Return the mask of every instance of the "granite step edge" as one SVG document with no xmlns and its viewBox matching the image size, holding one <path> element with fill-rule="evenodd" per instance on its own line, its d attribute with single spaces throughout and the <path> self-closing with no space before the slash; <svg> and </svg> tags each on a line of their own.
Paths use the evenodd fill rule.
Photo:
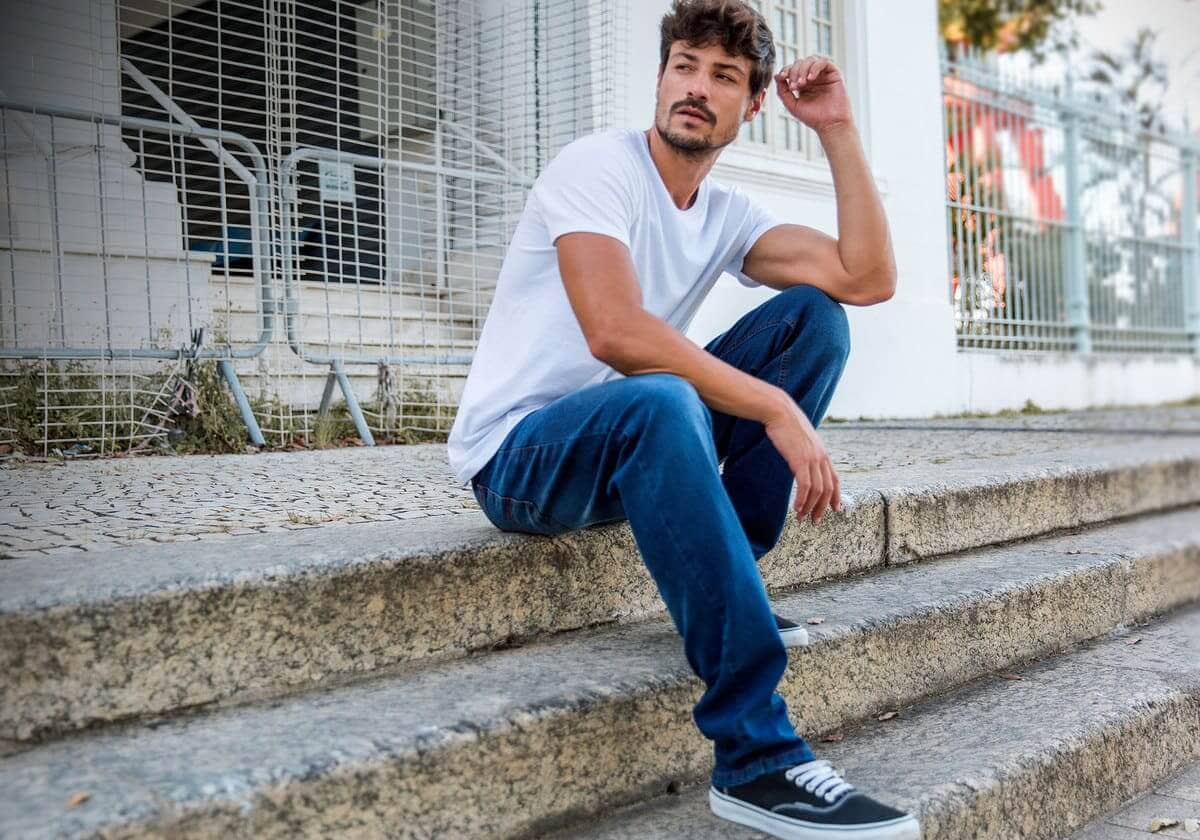
<svg viewBox="0 0 1200 840">
<path fill-rule="evenodd" d="M 0 801 L 36 803 L 39 813 L 54 811 L 36 780 L 54 777 L 56 786 L 96 787 L 86 769 L 126 749 L 123 767 L 104 766 L 104 776 L 133 787 L 93 796 L 125 816 L 127 831 L 195 822 L 209 830 L 236 824 L 266 836 L 296 822 L 286 808 L 306 809 L 320 801 L 330 814 L 345 814 L 348 801 L 377 800 L 379 807 L 352 819 L 376 830 L 399 823 L 412 826 L 410 836 L 462 832 L 507 836 L 527 831 L 538 821 L 615 807 L 704 774 L 710 753 L 689 718 L 700 687 L 685 665 L 672 627 L 655 621 L 576 634 L 525 648 L 426 668 L 412 674 L 184 720 L 132 731 L 137 754 L 118 732 L 99 732 L 29 750 L 0 762 Z M 996 670 L 1009 668 L 1200 597 L 1197 513 L 1160 516 L 1017 547 L 997 547 L 816 587 L 775 601 L 778 609 L 800 617 L 812 610 L 825 614 L 810 649 L 795 651 L 782 687 L 801 730 L 811 738 Z M 128 800 L 174 776 L 167 809 L 145 803 L 141 820 Z M 319 813 L 304 811 L 318 832 L 334 829 Z M 173 765 L 138 781 L 158 760 Z"/>
<path fill-rule="evenodd" d="M 355 525 L 225 540 L 217 547 L 196 543 L 99 553 L 77 560 L 0 563 L 0 636 L 23 641 L 0 649 L 0 700 L 14 683 L 58 699 L 42 709 L 43 722 L 15 725 L 0 701 L 0 737 L 22 740 L 50 737 L 91 726 L 236 700 L 247 700 L 312 688 L 409 662 L 442 660 L 523 643 L 560 632 L 663 615 L 663 606 L 624 521 L 551 537 L 499 532 L 478 513 L 442 519 Z M 1073 490 L 1066 498 L 1106 499 L 1107 487 L 1167 487 L 1171 492 L 1139 496 L 1148 507 L 1174 506 L 1189 495 L 1160 480 L 1164 470 L 1197 468 L 1194 494 L 1200 496 L 1200 458 L 1166 460 L 1156 451 L 1144 457 L 1108 458 L 1102 466 L 1073 463 L 964 477 L 908 490 L 856 488 L 845 491 L 846 507 L 814 528 L 790 518 L 778 545 L 759 562 L 768 590 L 778 592 L 883 566 L 886 551 L 933 556 L 1028 535 L 1023 519 L 999 514 L 1007 510 L 1042 510 L 1036 531 L 1075 526 L 1088 519 L 1062 503 L 1064 482 Z"/>
<path fill-rule="evenodd" d="M 1144 792 L 1200 756 L 1200 612 L 1195 609 L 1131 629 L 1021 670 L 1011 680 L 981 679 L 948 694 L 901 710 L 899 716 L 886 722 L 873 721 L 848 733 L 839 744 L 823 745 L 817 754 L 832 761 L 858 789 L 918 816 L 925 840 L 1009 840 L 1057 840 Z M 765 836 L 712 816 L 704 784 L 632 805 L 596 821 L 529 835 L 549 840 L 640 840 L 754 838 Z M 1159 656 L 1149 667 L 1144 660 L 1147 651 Z"/>
<path fill-rule="evenodd" d="M 1006 462 L 959 463 L 939 481 L 898 482 L 884 474 L 876 476 L 875 486 L 884 498 L 888 517 L 885 553 L 888 563 L 910 562 L 985 545 L 1028 538 L 1064 529 L 1200 503 L 1200 450 L 1194 443 L 1144 442 L 1138 452 L 1096 450 L 1088 462 L 1078 462 L 1074 450 L 1029 456 Z"/>
</svg>

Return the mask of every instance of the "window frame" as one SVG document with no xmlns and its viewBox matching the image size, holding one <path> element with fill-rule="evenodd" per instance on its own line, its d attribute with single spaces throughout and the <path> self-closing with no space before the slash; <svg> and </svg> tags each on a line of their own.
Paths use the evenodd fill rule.
<svg viewBox="0 0 1200 840">
<path fill-rule="evenodd" d="M 815 132 L 797 123 L 800 133 L 800 148 L 785 148 L 778 138 L 778 128 L 781 119 L 795 120 L 784 114 L 772 81 L 768 87 L 763 107 L 754 124 L 761 120 L 766 128 L 764 141 L 749 140 L 749 123 L 741 126 L 736 141 L 725 150 L 736 159 L 746 157 L 747 164 L 755 159 L 785 162 L 792 166 L 811 167 L 811 174 L 825 173 L 829 169 Z M 845 73 L 855 119 L 863 136 L 864 147 L 870 159 L 868 148 L 864 11 L 861 0 L 830 0 L 833 44 L 830 56 Z M 804 39 L 804 50 L 797 49 L 797 60 L 817 51 L 809 46 L 813 42 L 810 27 L 816 0 L 796 0 L 803 10 L 799 17 L 803 22 L 797 36 Z M 756 0 L 770 8 L 768 23 L 774 32 L 778 25 L 777 0 Z M 785 52 L 777 39 L 776 44 L 777 58 L 775 72 L 785 66 Z"/>
</svg>

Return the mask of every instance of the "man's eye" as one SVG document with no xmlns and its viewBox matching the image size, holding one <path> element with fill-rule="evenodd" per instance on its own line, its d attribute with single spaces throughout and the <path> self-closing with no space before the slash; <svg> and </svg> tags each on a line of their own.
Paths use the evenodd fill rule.
<svg viewBox="0 0 1200 840">
<path fill-rule="evenodd" d="M 728 81 L 733 81 L 733 79 L 729 76 L 724 74 L 720 74 L 718 78 L 724 79 Z"/>
</svg>

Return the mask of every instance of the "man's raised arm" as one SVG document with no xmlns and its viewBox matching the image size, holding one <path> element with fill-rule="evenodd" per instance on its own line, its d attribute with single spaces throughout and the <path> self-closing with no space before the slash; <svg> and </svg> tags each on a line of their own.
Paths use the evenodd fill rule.
<svg viewBox="0 0 1200 840">
<path fill-rule="evenodd" d="M 805 225 L 780 224 L 761 236 L 745 256 L 743 273 L 771 288 L 781 289 L 802 283 L 817 286 L 842 303 L 868 305 L 888 300 L 895 293 L 897 272 L 886 214 L 864 154 L 840 73 L 830 60 L 813 55 L 779 71 L 776 78 L 779 97 L 789 112 L 817 132 L 830 165 L 836 193 L 838 234 L 836 239 Z"/>
</svg>

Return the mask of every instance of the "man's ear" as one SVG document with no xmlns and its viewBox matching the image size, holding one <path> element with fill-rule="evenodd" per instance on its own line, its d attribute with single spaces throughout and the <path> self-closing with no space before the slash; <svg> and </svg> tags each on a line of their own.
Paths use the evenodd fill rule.
<svg viewBox="0 0 1200 840">
<path fill-rule="evenodd" d="M 763 105 L 769 88 L 768 87 L 752 98 L 746 113 L 744 122 L 750 122 L 757 116 Z"/>
</svg>

